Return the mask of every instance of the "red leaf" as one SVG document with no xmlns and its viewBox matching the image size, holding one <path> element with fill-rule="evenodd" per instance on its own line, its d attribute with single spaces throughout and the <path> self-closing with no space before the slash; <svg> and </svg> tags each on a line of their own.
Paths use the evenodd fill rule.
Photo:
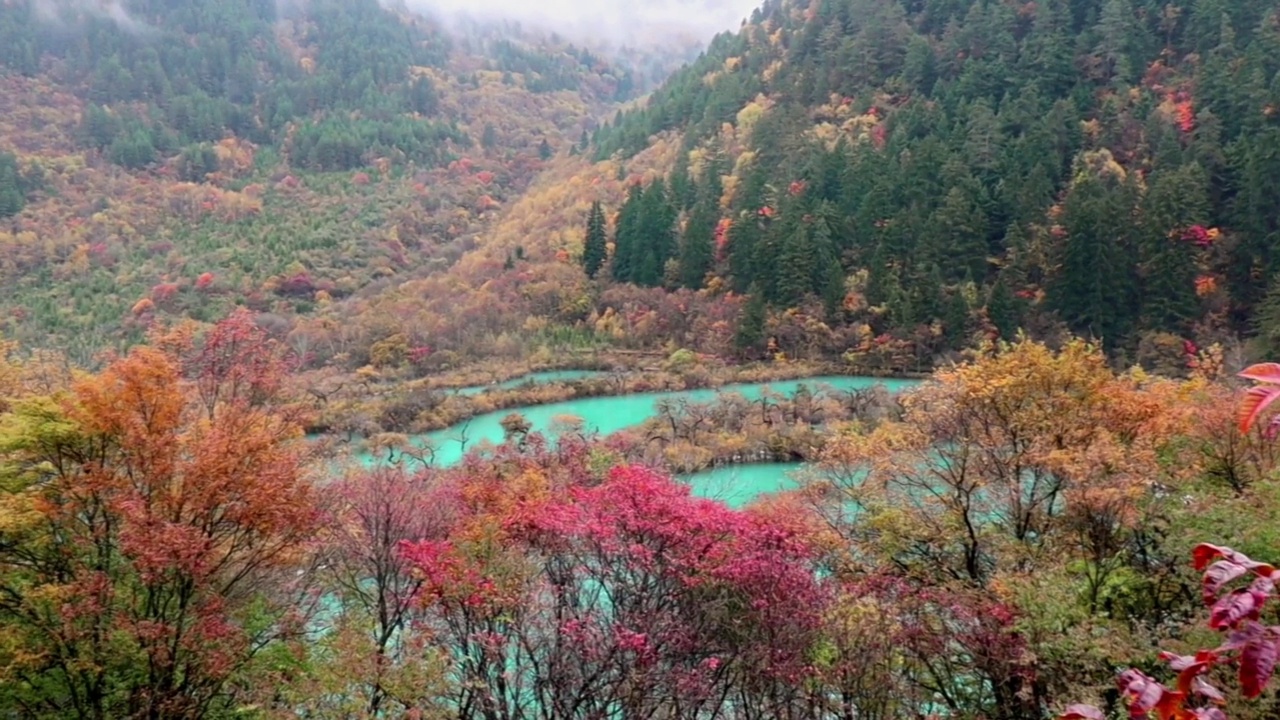
<svg viewBox="0 0 1280 720">
<path fill-rule="evenodd" d="M 1248 698 L 1254 698 L 1261 694 L 1273 674 L 1277 659 L 1276 639 L 1272 631 L 1265 631 L 1246 643 L 1241 652 L 1239 677 L 1244 695 Z"/>
<path fill-rule="evenodd" d="M 1198 571 L 1202 571 L 1212 561 L 1219 557 L 1226 556 L 1235 553 L 1231 549 L 1223 546 L 1219 546 L 1207 543 L 1200 543 L 1193 550 L 1193 567 Z"/>
<path fill-rule="evenodd" d="M 1209 623 L 1210 627 L 1219 630 L 1234 627 L 1244 620 L 1257 620 L 1260 608 L 1260 604 L 1256 595 L 1248 589 L 1240 589 L 1224 596 L 1215 603 L 1211 611 Z"/>
<path fill-rule="evenodd" d="M 1118 682 L 1121 691 L 1129 700 L 1130 715 L 1134 718 L 1144 718 L 1154 710 L 1162 718 L 1172 717 L 1184 697 L 1182 693 L 1171 692 L 1161 684 L 1138 670 L 1130 669 L 1120 675 Z"/>
<path fill-rule="evenodd" d="M 1261 382 L 1276 384 L 1280 384 L 1280 363 L 1261 363 L 1253 365 L 1238 373 L 1239 377 Z"/>
<path fill-rule="evenodd" d="M 1261 385 L 1248 388 L 1237 412 L 1237 417 L 1241 433 L 1247 433 L 1262 412 L 1271 404 L 1280 398 L 1280 386 L 1272 385 Z"/>
<path fill-rule="evenodd" d="M 1202 542 L 1193 549 L 1193 565 L 1196 570 L 1203 571 L 1209 563 L 1220 557 L 1228 561 L 1244 567 L 1262 576 L 1269 576 L 1275 571 L 1271 565 L 1253 560 L 1245 554 L 1226 546 L 1220 546 Z"/>
<path fill-rule="evenodd" d="M 1058 717 L 1058 720 L 1105 720 L 1104 714 L 1096 707 L 1089 705 L 1078 704 L 1067 707 L 1064 713 Z"/>
<path fill-rule="evenodd" d="M 1192 684 L 1192 692 L 1197 695 L 1207 698 L 1211 701 L 1217 703 L 1225 703 L 1225 697 L 1222 692 L 1208 682 L 1202 677 L 1196 677 Z"/>
<path fill-rule="evenodd" d="M 1168 662 L 1172 670 L 1180 672 L 1194 665 L 1198 660 L 1197 656 L 1181 655 L 1177 655 L 1168 651 L 1163 651 L 1158 654 L 1159 659 Z"/>
<path fill-rule="evenodd" d="M 1206 604 L 1215 601 L 1222 587 L 1234 580 L 1248 573 L 1249 569 L 1242 565 L 1226 560 L 1219 560 L 1212 565 L 1204 572 L 1202 590 L 1203 599 Z"/>
</svg>

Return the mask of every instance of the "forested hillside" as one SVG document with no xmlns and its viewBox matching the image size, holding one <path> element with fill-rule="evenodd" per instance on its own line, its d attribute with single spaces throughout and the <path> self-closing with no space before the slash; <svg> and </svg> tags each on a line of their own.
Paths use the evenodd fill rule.
<svg viewBox="0 0 1280 720">
<path fill-rule="evenodd" d="M 1279 351 L 1280 271 L 1280 16 L 1270 2 L 1102 0 L 991 1 L 777 0 L 766 3 L 740 33 L 720 35 L 701 59 L 672 78 L 641 108 L 621 114 L 592 138 L 596 158 L 630 157 L 666 135 L 683 150 L 665 176 L 636 186 L 612 204 L 614 250 L 604 275 L 617 282 L 747 293 L 758 305 L 739 322 L 739 348 L 759 352 L 788 325 L 819 326 L 841 338 L 827 347 L 903 367 L 970 344 L 976 334 L 1012 337 L 1020 326 L 1043 338 L 1072 332 L 1098 338 L 1116 355 L 1169 367 L 1197 346 L 1259 332 L 1259 352 Z"/>
<path fill-rule="evenodd" d="M 374 0 L 321 0 L 306 3 L 218 2 L 45 3 L 21 0 L 0 5 L 0 218 L 0 280 L 5 286 L 3 331 L 30 344 L 62 346 L 82 363 L 104 348 L 134 343 L 157 317 L 212 319 L 241 304 L 276 317 L 277 328 L 287 329 L 294 318 L 391 277 L 431 272 L 447 266 L 469 247 L 499 207 L 519 193 L 553 153 L 565 153 L 593 128 L 597 112 L 638 91 L 643 83 L 601 56 L 557 38 L 525 36 L 481 25 L 461 35 L 419 15 L 386 9 Z"/>
</svg>

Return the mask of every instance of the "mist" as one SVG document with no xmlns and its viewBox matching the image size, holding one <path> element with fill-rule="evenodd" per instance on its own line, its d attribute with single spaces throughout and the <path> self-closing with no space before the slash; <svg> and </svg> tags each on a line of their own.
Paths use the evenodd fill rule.
<svg viewBox="0 0 1280 720">
<path fill-rule="evenodd" d="M 121 29 L 134 34 L 143 34 L 153 31 L 151 27 L 135 19 L 126 11 L 122 0 L 35 0 L 34 7 L 36 16 L 45 22 L 60 25 L 72 24 L 81 17 L 90 16 L 114 21 Z"/>
<path fill-rule="evenodd" d="M 513 21 L 529 28 L 555 32 L 566 38 L 598 45 L 641 47 L 693 40 L 706 41 L 721 31 L 736 30 L 762 0 L 402 0 L 411 10 L 445 20 L 466 19 L 477 21 Z"/>
</svg>

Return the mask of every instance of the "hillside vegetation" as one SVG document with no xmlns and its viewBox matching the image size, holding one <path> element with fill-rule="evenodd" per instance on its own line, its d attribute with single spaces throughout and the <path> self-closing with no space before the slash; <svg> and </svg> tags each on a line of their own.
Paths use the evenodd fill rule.
<svg viewBox="0 0 1280 720">
<path fill-rule="evenodd" d="M 965 346 L 977 332 L 1011 338 L 1019 326 L 1046 338 L 1067 331 L 1098 337 L 1115 354 L 1168 364 L 1187 348 L 1259 331 L 1261 350 L 1274 349 L 1279 204 L 1272 189 L 1280 175 L 1280 17 L 1268 2 L 1146 2 L 1135 0 L 1016 2 L 819 0 L 766 3 L 739 34 L 720 36 L 701 59 L 672 78 L 641 108 L 620 115 L 593 138 L 597 158 L 631 157 L 665 135 L 683 150 L 665 176 L 614 200 L 616 247 L 609 272 L 615 281 L 751 293 L 776 313 L 797 312 L 824 324 L 861 353 L 896 355 L 898 366 Z M 761 333 L 759 312 L 743 317 L 740 345 L 758 351 L 779 329 Z"/>
<path fill-rule="evenodd" d="M 0 218 L 0 279 L 5 285 L 4 330 L 29 344 L 62 347 L 85 363 L 99 350 L 134 343 L 155 319 L 176 316 L 210 321 L 237 304 L 271 315 L 278 331 L 323 305 L 394 278 L 446 268 L 469 246 L 502 205 L 517 196 L 553 152 L 567 152 L 593 126 L 596 112 L 636 90 L 630 73 L 562 40 L 522 37 L 482 28 L 458 39 L 422 17 L 385 9 L 372 0 L 286 4 L 238 2 L 127 3 L 113 16 L 91 4 L 44 4 L 21 0 L 0 7 Z"/>
</svg>

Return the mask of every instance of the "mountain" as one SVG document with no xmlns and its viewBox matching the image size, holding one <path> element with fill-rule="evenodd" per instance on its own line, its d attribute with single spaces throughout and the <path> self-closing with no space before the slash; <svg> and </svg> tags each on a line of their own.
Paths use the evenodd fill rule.
<svg viewBox="0 0 1280 720">
<path fill-rule="evenodd" d="M 460 29 L 370 0 L 318 0 L 293 4 L 254 1 L 87 3 L 20 0 L 0 5 L 0 281 L 6 289 L 0 330 L 30 346 L 57 346 L 86 363 L 101 349 L 135 343 L 157 318 L 218 318 L 234 305 L 247 305 L 284 327 L 318 307 L 392 278 L 445 268 L 468 247 L 504 203 L 518 196 L 554 152 L 566 151 L 596 126 L 595 118 L 644 85 L 627 67 L 561 38 L 519 33 L 517 28 L 483 25 Z"/>
<path fill-rule="evenodd" d="M 631 158 L 661 137 L 682 147 L 665 180 L 618 202 L 612 277 L 647 285 L 725 288 L 762 297 L 777 315 L 796 311 L 836 333 L 852 325 L 857 359 L 892 354 L 891 366 L 910 365 L 971 343 L 975 333 L 1011 337 L 1020 327 L 1045 338 L 1071 332 L 1097 337 L 1118 355 L 1146 360 L 1260 329 L 1265 352 L 1277 351 L 1273 323 L 1258 329 L 1254 317 L 1272 318 L 1279 303 L 1280 203 L 1271 189 L 1280 176 L 1280 16 L 1268 2 L 1085 0 L 1035 2 L 834 0 L 772 1 L 759 9 L 740 33 L 720 35 L 699 60 L 671 78 L 642 107 L 620 114 L 592 138 L 596 158 Z M 768 333 L 747 332 L 748 345 L 762 347 Z"/>
<path fill-rule="evenodd" d="M 685 348 L 724 356 L 836 358 L 877 373 L 922 370 L 981 340 L 1027 333 L 1049 341 L 1076 334 L 1098 337 L 1117 359 L 1180 372 L 1199 347 L 1253 337 L 1250 353 L 1280 352 L 1280 287 L 1275 287 L 1280 204 L 1269 190 L 1280 177 L 1280 22 L 1268 2 L 1085 0 L 1041 2 L 838 0 L 769 2 L 642 99 L 631 99 L 683 54 L 656 50 L 586 49 L 553 33 L 500 23 L 450 23 L 371 1 L 301 3 L 6 3 L 3 14 L 4 117 L 0 135 L 0 207 L 10 218 L 0 239 L 5 333 L 31 345 L 56 344 L 86 363 L 101 349 L 135 343 L 157 319 L 218 317 L 233 305 L 247 305 L 316 367 L 382 365 L 383 373 L 412 376 L 479 362 L 557 362 L 574 350 Z M 607 215 L 607 260 L 591 278 L 581 268 L 589 210 L 598 201 Z"/>
</svg>

